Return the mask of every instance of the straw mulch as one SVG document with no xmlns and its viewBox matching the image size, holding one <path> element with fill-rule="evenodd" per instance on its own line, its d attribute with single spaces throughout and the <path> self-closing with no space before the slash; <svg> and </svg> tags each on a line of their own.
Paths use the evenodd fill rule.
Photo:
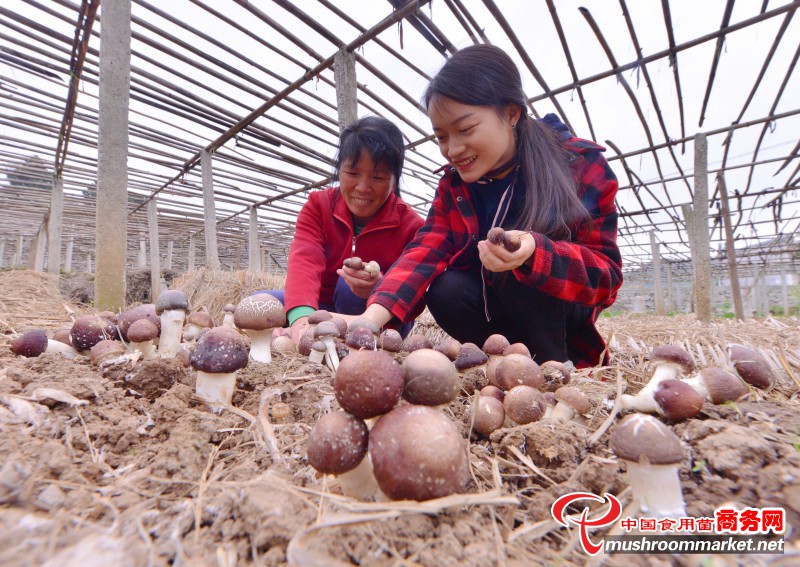
<svg viewBox="0 0 800 567">
<path fill-rule="evenodd" d="M 69 320 L 81 307 L 64 299 L 59 290 L 59 280 L 58 276 L 31 270 L 9 270 L 0 272 L 0 335 L 23 331 L 34 328 L 54 328 Z"/>
</svg>

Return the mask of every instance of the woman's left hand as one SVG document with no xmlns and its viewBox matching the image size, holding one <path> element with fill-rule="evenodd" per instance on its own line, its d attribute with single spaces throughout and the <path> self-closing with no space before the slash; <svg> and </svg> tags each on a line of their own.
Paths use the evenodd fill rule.
<svg viewBox="0 0 800 567">
<path fill-rule="evenodd" d="M 367 299 L 370 295 L 377 284 L 381 281 L 383 275 L 381 271 L 377 275 L 373 275 L 365 270 L 355 270 L 347 267 L 343 267 L 337 270 L 337 274 L 346 282 L 356 296 L 363 299 Z"/>
<path fill-rule="evenodd" d="M 478 243 L 478 249 L 481 262 L 485 268 L 491 272 L 502 272 L 515 269 L 521 265 L 534 253 L 536 246 L 533 236 L 527 232 L 516 230 L 509 230 L 507 234 L 519 236 L 521 244 L 520 248 L 513 252 L 508 251 L 502 244 L 495 244 L 487 240 L 483 240 Z"/>
</svg>

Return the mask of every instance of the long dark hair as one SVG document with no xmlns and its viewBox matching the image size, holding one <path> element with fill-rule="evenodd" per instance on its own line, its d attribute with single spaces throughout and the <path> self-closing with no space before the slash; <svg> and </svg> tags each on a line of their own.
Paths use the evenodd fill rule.
<svg viewBox="0 0 800 567">
<path fill-rule="evenodd" d="M 338 151 L 334 163 L 334 183 L 339 181 L 341 168 L 350 163 L 357 163 L 363 151 L 367 151 L 375 165 L 385 165 L 394 177 L 395 181 L 394 194 L 400 196 L 399 182 L 403 167 L 405 146 L 401 131 L 394 123 L 385 118 L 376 116 L 367 116 L 359 119 L 346 127 L 340 135 Z"/>
<path fill-rule="evenodd" d="M 577 195 L 578 184 L 568 164 L 568 156 L 553 130 L 528 116 L 520 73 L 511 58 L 501 49 L 495 46 L 482 44 L 467 47 L 456 52 L 432 79 L 423 96 L 423 104 L 427 110 L 436 97 L 446 97 L 467 105 L 493 107 L 501 117 L 509 104 L 517 105 L 522 113 L 515 132 L 517 157 L 521 167 L 520 173 L 526 190 L 525 207 L 514 228 L 542 233 L 556 239 L 570 238 L 570 228 L 591 217 Z"/>
</svg>

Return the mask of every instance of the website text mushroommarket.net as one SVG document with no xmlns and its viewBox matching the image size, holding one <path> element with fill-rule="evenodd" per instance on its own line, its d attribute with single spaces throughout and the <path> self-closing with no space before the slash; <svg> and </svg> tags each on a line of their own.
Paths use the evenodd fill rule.
<svg viewBox="0 0 800 567">
<path fill-rule="evenodd" d="M 784 554 L 784 538 L 774 539 L 754 536 L 718 535 L 651 536 L 631 535 L 606 537 L 604 541 L 604 553 L 629 553 L 633 554 L 656 553 L 686 554 L 701 553 L 738 554 Z"/>
</svg>

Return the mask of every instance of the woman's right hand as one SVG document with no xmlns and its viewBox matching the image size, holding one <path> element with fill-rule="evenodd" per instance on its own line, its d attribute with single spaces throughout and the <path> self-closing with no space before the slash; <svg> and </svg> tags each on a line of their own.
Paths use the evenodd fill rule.
<svg viewBox="0 0 800 567">
<path fill-rule="evenodd" d="M 291 339 L 297 344 L 300 340 L 306 331 L 310 326 L 308 322 L 308 317 L 301 317 L 294 321 L 294 322 L 290 328 L 288 333 Z"/>
<path fill-rule="evenodd" d="M 356 296 L 363 299 L 368 299 L 376 285 L 381 281 L 383 275 L 380 271 L 376 276 L 363 269 L 357 270 L 345 266 L 337 270 L 337 274 L 346 282 Z"/>
</svg>

